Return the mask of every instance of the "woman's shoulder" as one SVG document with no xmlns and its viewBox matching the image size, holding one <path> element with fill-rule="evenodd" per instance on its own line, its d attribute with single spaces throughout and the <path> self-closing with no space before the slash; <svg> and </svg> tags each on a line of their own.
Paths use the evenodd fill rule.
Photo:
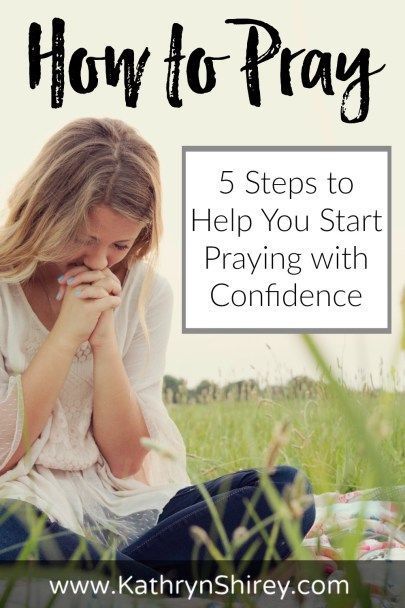
<svg viewBox="0 0 405 608">
<path fill-rule="evenodd" d="M 147 262 L 139 261 L 130 267 L 123 289 L 122 300 L 119 309 L 119 316 L 124 320 L 126 324 L 138 324 L 142 308 L 150 318 L 161 317 L 171 312 L 173 307 L 173 290 L 167 278 L 155 270 L 149 268 Z M 145 279 L 145 290 L 142 289 Z"/>
<path fill-rule="evenodd" d="M 149 299 L 150 301 L 166 297 L 172 297 L 173 291 L 170 283 L 167 278 L 155 270 L 148 268 L 147 262 L 138 261 L 129 269 L 127 278 L 129 291 L 133 291 L 134 295 L 139 295 L 139 291 L 142 285 L 144 280 L 150 280 Z M 148 272 L 150 272 L 150 276 L 147 277 Z"/>
<path fill-rule="evenodd" d="M 148 326 L 156 328 L 159 326 L 169 326 L 173 307 L 173 294 L 171 286 L 168 279 L 155 270 L 151 271 L 148 267 L 147 263 L 141 261 L 130 267 L 123 289 L 123 295 L 121 303 L 117 310 L 117 325 L 118 331 L 122 330 L 124 336 L 130 336 L 137 330 L 140 320 L 144 313 L 147 320 Z M 143 279 L 151 280 L 143 296 L 142 291 Z"/>
</svg>

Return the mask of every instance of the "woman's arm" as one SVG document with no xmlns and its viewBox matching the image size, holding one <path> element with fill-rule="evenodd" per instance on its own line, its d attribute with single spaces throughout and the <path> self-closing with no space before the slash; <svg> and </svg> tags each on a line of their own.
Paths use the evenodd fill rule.
<svg viewBox="0 0 405 608">
<path fill-rule="evenodd" d="M 100 450 L 107 461 L 113 475 L 119 478 L 124 478 L 138 471 L 148 450 L 140 444 L 140 437 L 149 437 L 148 430 L 136 398 L 134 395 L 118 349 L 114 331 L 111 335 L 111 339 L 103 345 L 93 346 L 93 380 L 94 384 L 93 407 L 93 434 Z M 113 327 L 113 314 L 111 323 Z"/>
<path fill-rule="evenodd" d="M 45 426 L 68 374 L 76 351 L 79 345 L 89 338 L 103 312 L 109 310 L 120 303 L 120 299 L 109 294 L 105 297 L 88 302 L 84 302 L 75 296 L 72 288 L 67 288 L 58 317 L 51 331 L 39 349 L 23 374 L 18 374 L 21 384 L 20 391 L 23 395 L 23 408 L 24 427 L 21 439 L 16 450 L 12 453 L 19 438 L 20 427 L 16 424 L 12 427 L 9 422 L 6 432 L 7 437 L 3 439 L 4 431 L 4 424 L 0 429 L 0 442 L 9 444 L 5 447 L 1 445 L 0 453 L 4 452 L 5 456 L 0 463 L 0 474 L 4 473 L 15 465 L 28 450 L 41 433 Z M 13 422 L 21 422 L 17 415 Z M 5 381 L 0 378 L 0 382 L 4 385 Z M 2 375 L 7 375 L 4 369 Z M 20 406 L 16 409 L 20 413 Z"/>
<path fill-rule="evenodd" d="M 95 332 L 89 339 L 93 350 L 94 373 L 93 433 L 100 450 L 105 457 L 113 474 L 120 478 L 136 473 L 150 456 L 151 452 L 140 444 L 140 437 L 149 437 L 167 444 L 166 438 L 174 439 L 176 451 L 182 448 L 181 439 L 173 429 L 173 424 L 162 401 L 162 380 L 164 371 L 167 343 L 169 335 L 173 301 L 171 288 L 167 281 L 160 277 L 155 282 L 145 315 L 149 338 L 149 344 L 139 323 L 123 361 L 118 350 L 112 311 L 103 313 Z M 162 471 L 167 469 L 161 465 Z"/>
<path fill-rule="evenodd" d="M 21 440 L 15 452 L 0 471 L 0 475 L 14 467 L 20 459 L 28 450 L 41 433 L 53 409 L 56 400 L 70 368 L 77 346 L 69 343 L 56 332 L 51 331 L 37 352 L 29 365 L 21 376 L 21 381 L 23 390 L 24 412 L 24 426 Z"/>
</svg>

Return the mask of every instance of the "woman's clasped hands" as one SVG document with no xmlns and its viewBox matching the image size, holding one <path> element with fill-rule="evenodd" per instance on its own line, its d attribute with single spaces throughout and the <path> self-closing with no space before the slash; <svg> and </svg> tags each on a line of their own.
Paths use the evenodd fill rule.
<svg viewBox="0 0 405 608">
<path fill-rule="evenodd" d="M 87 339 L 90 343 L 93 350 L 110 346 L 115 337 L 113 310 L 121 303 L 120 295 L 122 290 L 121 283 L 117 276 L 107 267 L 102 270 L 90 270 L 85 266 L 78 266 L 68 270 L 65 274 L 58 278 L 59 285 L 58 300 L 62 300 L 60 312 L 55 325 L 56 330 L 63 333 L 64 338 L 77 347 Z"/>
</svg>

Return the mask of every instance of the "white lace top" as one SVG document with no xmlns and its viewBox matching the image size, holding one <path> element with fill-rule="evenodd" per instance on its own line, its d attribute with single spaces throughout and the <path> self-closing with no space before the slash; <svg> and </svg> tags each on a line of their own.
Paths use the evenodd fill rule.
<svg viewBox="0 0 405 608">
<path fill-rule="evenodd" d="M 155 525 L 163 508 L 179 489 L 191 485 L 186 469 L 185 443 L 162 401 L 162 382 L 172 309 L 172 291 L 166 279 L 156 273 L 146 312 L 146 320 L 149 333 L 150 352 L 142 330 L 137 312 L 137 301 L 146 265 L 139 261 L 128 272 L 123 287 L 121 304 L 114 312 L 117 339 L 123 362 L 152 439 L 156 444 L 168 449 L 176 458 L 168 458 L 164 451 L 151 449 L 145 457 L 141 470 L 135 475 L 122 479 L 116 478 L 98 448 L 91 430 L 93 382 L 92 353 L 88 340 L 78 348 L 65 382 L 43 431 L 27 452 L 13 468 L 0 476 L 0 501 L 4 498 L 20 499 L 33 504 L 46 513 L 49 518 L 78 533 L 121 547 L 131 542 Z M 20 284 L 10 284 L 0 281 L 0 453 L 0 469 L 5 466 L 21 442 L 24 414 L 24 401 L 21 376 L 49 332 L 33 311 Z"/>
</svg>

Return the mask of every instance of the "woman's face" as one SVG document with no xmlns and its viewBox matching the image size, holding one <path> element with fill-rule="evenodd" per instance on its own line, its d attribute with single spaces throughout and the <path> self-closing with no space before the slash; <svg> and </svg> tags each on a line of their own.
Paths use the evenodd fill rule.
<svg viewBox="0 0 405 608">
<path fill-rule="evenodd" d="M 84 265 L 93 270 L 101 270 L 107 267 L 111 268 L 123 260 L 145 225 L 143 222 L 128 219 L 104 205 L 100 204 L 90 213 L 88 227 L 84 228 L 73 243 L 69 243 L 68 256 L 66 262 L 58 264 L 58 271 L 65 272 L 73 266 Z"/>
</svg>

